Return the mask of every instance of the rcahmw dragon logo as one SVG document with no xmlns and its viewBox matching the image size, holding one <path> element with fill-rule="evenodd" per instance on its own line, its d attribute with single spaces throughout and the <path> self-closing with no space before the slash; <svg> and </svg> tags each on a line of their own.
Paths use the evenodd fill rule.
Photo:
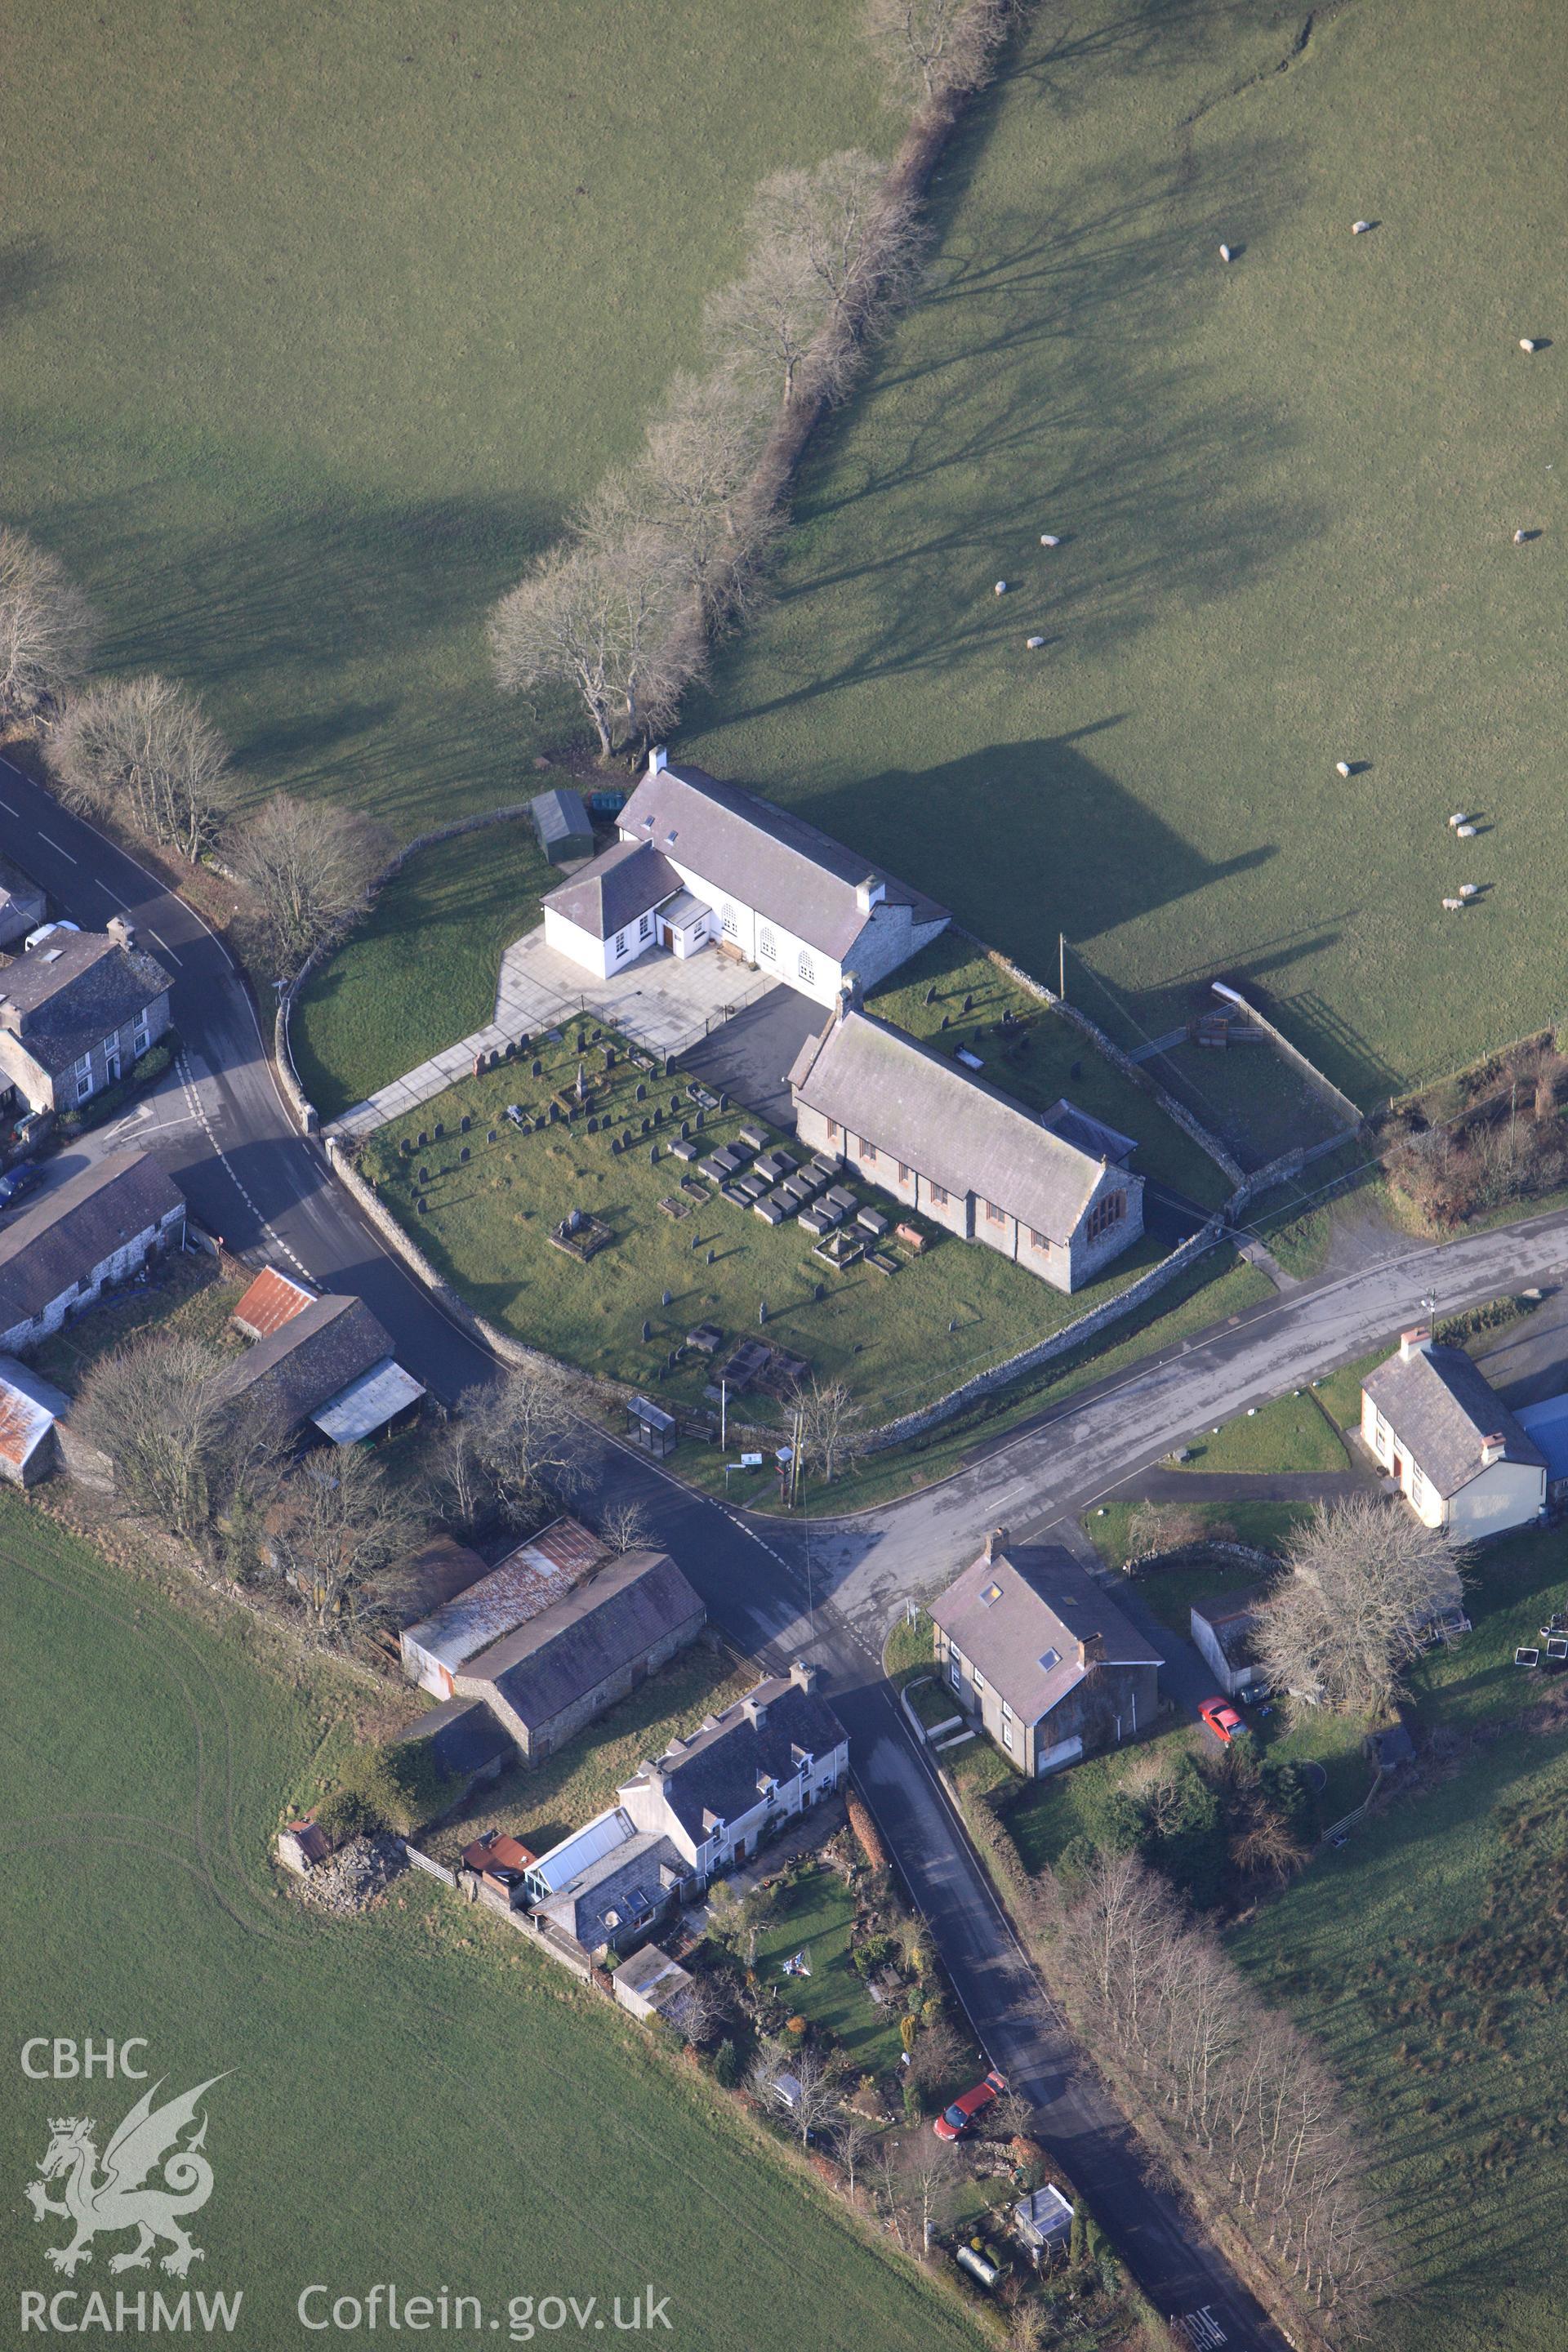
<svg viewBox="0 0 1568 2352">
<path fill-rule="evenodd" d="M 149 2265 L 155 2243 L 165 2240 L 172 2250 L 162 2257 L 162 2270 L 182 2277 L 205 2252 L 193 2244 L 182 2223 L 207 2202 L 215 2177 L 203 2149 L 207 2118 L 182 2146 L 180 2137 L 195 2120 L 202 2098 L 221 2074 L 153 2109 L 161 2081 L 142 2096 L 116 2128 L 100 2162 L 93 2118 L 67 2117 L 51 2120 L 49 2144 L 26 2192 L 37 2220 L 58 2215 L 75 2225 L 70 2242 L 46 2250 L 47 2262 L 68 2276 L 92 2258 L 90 2242 L 98 2235 L 137 2231 L 137 2244 L 110 2257 L 109 2267 L 114 2273 Z M 49 2199 L 44 2183 L 63 2180 L 63 2199 Z M 149 2184 L 149 2177 L 161 2166 L 161 2179 Z"/>
</svg>

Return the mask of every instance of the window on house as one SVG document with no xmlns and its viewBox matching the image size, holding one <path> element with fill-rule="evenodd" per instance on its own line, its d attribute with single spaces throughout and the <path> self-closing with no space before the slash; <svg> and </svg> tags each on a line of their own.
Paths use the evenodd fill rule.
<svg viewBox="0 0 1568 2352">
<path fill-rule="evenodd" d="M 1005 1213 L 999 1206 L 988 1201 L 984 1204 L 986 1222 L 999 1226 L 1005 1223 Z"/>
<path fill-rule="evenodd" d="M 973 1671 L 973 1678 L 974 1685 L 977 1691 L 984 1692 L 987 1686 L 982 1672 L 976 1667 Z"/>
<path fill-rule="evenodd" d="M 929 1197 L 932 1206 L 945 1206 L 949 1204 L 949 1194 L 946 1189 L 933 1181 L 929 1186 Z"/>
<path fill-rule="evenodd" d="M 94 1090 L 91 1076 L 89 1071 L 86 1076 L 78 1076 L 76 1085 L 76 1099 L 79 1104 L 88 1099 Z"/>
<path fill-rule="evenodd" d="M 722 905 L 721 915 L 722 930 L 728 935 L 738 936 L 738 921 L 734 908 L 728 901 Z"/>
<path fill-rule="evenodd" d="M 1103 1197 L 1091 1207 L 1087 1223 L 1087 1238 L 1092 1242 L 1125 1217 L 1126 1211 L 1126 1196 L 1124 1192 L 1117 1191 Z"/>
<path fill-rule="evenodd" d="M 868 1140 L 863 1140 L 859 1157 L 867 1162 L 875 1163 L 878 1158 L 877 1148 Z"/>
<path fill-rule="evenodd" d="M 761 929 L 759 936 L 759 952 L 762 957 L 770 960 L 776 960 L 776 944 L 773 932 L 765 926 Z"/>
<path fill-rule="evenodd" d="M 826 1123 L 828 1139 L 837 1139 L 839 1134 L 838 1123 L 834 1119 L 828 1118 Z"/>
<path fill-rule="evenodd" d="M 133 1029 L 133 1049 L 138 1057 L 149 1049 L 150 1043 L 150 1025 L 148 1013 L 144 1010 L 137 1015 Z"/>
<path fill-rule="evenodd" d="M 961 1686 L 961 1670 L 960 1660 L 956 1653 L 950 1657 L 950 1678 L 952 1688 L 957 1689 Z"/>
<path fill-rule="evenodd" d="M 800 953 L 797 966 L 798 977 L 808 985 L 815 983 L 815 970 L 812 959 L 806 950 L 803 949 Z"/>
<path fill-rule="evenodd" d="M 624 954 L 626 950 L 626 935 L 624 931 L 616 934 L 615 944 L 615 953 L 618 957 Z"/>
<path fill-rule="evenodd" d="M 1011 1751 L 1014 1744 L 1012 1722 L 1004 1717 L 1002 1727 L 1003 1742 L 1005 1749 Z"/>
<path fill-rule="evenodd" d="M 1030 1229 L 1030 1243 L 1032 1247 L 1039 1251 L 1048 1251 L 1051 1245 L 1049 1236 L 1034 1229 Z"/>
<path fill-rule="evenodd" d="M 639 919 L 639 939 L 646 940 L 652 934 L 652 914 L 644 913 Z"/>
<path fill-rule="evenodd" d="M 900 1162 L 899 1166 L 898 1180 L 900 1186 L 907 1185 L 910 1178 L 910 1170 L 908 1164 Z"/>
</svg>

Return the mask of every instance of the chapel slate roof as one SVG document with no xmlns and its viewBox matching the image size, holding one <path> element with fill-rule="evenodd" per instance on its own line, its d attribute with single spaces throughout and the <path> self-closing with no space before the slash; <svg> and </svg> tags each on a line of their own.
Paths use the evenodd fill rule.
<svg viewBox="0 0 1568 2352">
<path fill-rule="evenodd" d="M 184 1208 L 184 1195 L 149 1151 L 113 1152 L 7 1218 L 0 1227 L 0 1331 L 33 1318 L 74 1286 L 85 1282 L 131 1240 Z"/>
<path fill-rule="evenodd" d="M 530 1731 L 546 1725 L 609 1676 L 636 1661 L 679 1629 L 705 1614 L 702 1601 L 673 1559 L 663 1551 L 634 1550 L 624 1554 L 456 1671 L 461 1683 L 490 1684 Z"/>
<path fill-rule="evenodd" d="M 1440 1497 L 1447 1499 L 1481 1473 L 1481 1441 L 1491 1434 L 1502 1437 L 1508 1461 L 1543 1469 L 1547 1458 L 1512 1412 L 1500 1401 L 1471 1358 L 1460 1349 L 1426 1343 L 1414 1349 L 1405 1360 L 1396 1353 L 1366 1378 L 1363 1389 L 1394 1433 L 1402 1451 L 1407 1453 Z"/>
<path fill-rule="evenodd" d="M 930 1606 L 931 1618 L 1026 1726 L 1039 1721 L 1082 1681 L 1088 1669 L 1079 1658 L 1079 1644 L 1100 1637 L 1104 1664 L 1159 1665 L 1160 1654 L 1063 1547 L 1049 1545 L 996 1548 L 991 1559 L 982 1555 Z"/>
<path fill-rule="evenodd" d="M 0 1031 L 15 1036 L 37 1066 L 58 1076 L 112 1033 L 133 1022 L 137 1014 L 170 990 L 171 977 L 152 955 L 100 934 L 58 931 L 41 948 L 0 963 Z"/>
<path fill-rule="evenodd" d="M 392 1355 L 392 1339 L 366 1303 L 353 1296 L 328 1294 L 310 1302 L 300 1313 L 253 1345 L 221 1374 L 220 1387 L 230 1401 L 253 1401 L 273 1416 L 283 1430 L 289 1430 L 310 1418 L 353 1381 Z"/>
<path fill-rule="evenodd" d="M 622 841 L 614 845 L 544 897 L 542 903 L 596 939 L 611 938 L 682 888 L 680 876 L 658 851 L 647 844 Z"/>
<path fill-rule="evenodd" d="M 857 887 L 868 879 L 882 883 L 888 904 L 910 906 L 915 924 L 943 924 L 950 919 L 947 909 L 805 821 L 732 782 L 719 781 L 698 766 L 668 766 L 643 776 L 616 821 L 622 835 L 653 846 L 711 886 L 728 893 L 820 951 L 840 962 L 871 919 L 858 902 Z"/>
<path fill-rule="evenodd" d="M 853 1010 L 804 1045 L 789 1076 L 797 1100 L 960 1198 L 973 1192 L 1058 1244 L 1068 1241 L 1104 1172 L 1104 1162 L 1076 1146 L 971 1073 L 874 1016 Z"/>
<path fill-rule="evenodd" d="M 798 1777 L 802 1753 L 821 1759 L 845 1742 L 846 1733 L 831 1706 L 816 1693 L 805 1691 L 787 1676 L 766 1680 L 634 1777 L 647 1787 L 664 1781 L 663 1804 L 698 1847 L 712 1833 L 705 1815 L 733 1822 L 755 1809 L 761 1800 L 760 1779 L 784 1783 Z M 766 1708 L 762 1724 L 755 1724 L 746 1711 L 749 1701 Z"/>
</svg>

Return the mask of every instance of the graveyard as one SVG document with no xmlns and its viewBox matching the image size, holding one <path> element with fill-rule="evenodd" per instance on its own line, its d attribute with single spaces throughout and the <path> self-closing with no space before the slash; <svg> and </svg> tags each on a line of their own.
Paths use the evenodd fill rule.
<svg viewBox="0 0 1568 2352">
<path fill-rule="evenodd" d="M 1064 1296 L 1004 1258 L 916 1223 L 900 1234 L 891 1202 L 813 1162 L 801 1147 L 678 1070 L 667 1071 L 611 1035 L 573 1026 L 466 1081 L 367 1139 L 358 1166 L 451 1286 L 499 1327 L 591 1374 L 644 1390 L 683 1420 L 713 1412 L 721 1376 L 740 1424 L 776 1425 L 793 1381 L 844 1381 L 871 1424 L 914 1408 L 1091 1310 L 1157 1263 L 1165 1244 L 1146 1235 L 1095 1286 Z"/>
</svg>

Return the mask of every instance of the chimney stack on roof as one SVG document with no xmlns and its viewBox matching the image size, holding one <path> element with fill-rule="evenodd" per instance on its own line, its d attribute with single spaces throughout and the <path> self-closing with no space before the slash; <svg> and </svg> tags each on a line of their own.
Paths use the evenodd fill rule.
<svg viewBox="0 0 1568 2352">
<path fill-rule="evenodd" d="M 836 1021 L 840 1024 L 853 1012 L 859 1009 L 860 988 L 858 975 L 852 971 L 846 971 L 841 975 L 836 1001 Z"/>
<path fill-rule="evenodd" d="M 820 1672 L 816 1665 L 797 1659 L 790 1667 L 790 1681 L 805 1694 L 811 1695 L 816 1688 Z"/>
<path fill-rule="evenodd" d="M 668 751 L 664 746 L 650 747 L 647 774 L 651 778 L 666 771 L 668 765 Z"/>
<path fill-rule="evenodd" d="M 1506 1438 L 1501 1433 L 1492 1433 L 1482 1438 L 1480 1453 L 1483 1467 L 1489 1466 L 1503 1458 L 1506 1453 Z"/>
<path fill-rule="evenodd" d="M 1104 1637 L 1102 1633 L 1095 1631 L 1079 1640 L 1078 1646 L 1079 1665 L 1086 1668 L 1091 1664 L 1102 1662 L 1104 1657 Z"/>
<path fill-rule="evenodd" d="M 761 1729 L 765 1724 L 768 1713 L 768 1701 L 760 1697 L 758 1692 L 754 1691 L 745 1696 L 742 1702 L 742 1709 L 748 1720 L 754 1727 Z"/>
<path fill-rule="evenodd" d="M 1401 1362 L 1410 1361 L 1412 1356 L 1424 1350 L 1431 1342 L 1432 1333 L 1430 1324 L 1420 1324 L 1400 1333 L 1399 1354 Z"/>
<path fill-rule="evenodd" d="M 868 916 L 876 905 L 883 901 L 886 896 L 886 882 L 874 875 L 868 875 L 857 887 L 856 892 L 858 909 Z"/>
<path fill-rule="evenodd" d="M 128 950 L 133 947 L 135 942 L 135 927 L 122 914 L 116 914 L 110 918 L 106 926 L 107 935 L 123 948 Z"/>
<path fill-rule="evenodd" d="M 987 1563 L 994 1562 L 1005 1553 L 1009 1538 L 1008 1529 L 1004 1526 L 990 1530 L 984 1538 L 984 1556 Z"/>
</svg>

